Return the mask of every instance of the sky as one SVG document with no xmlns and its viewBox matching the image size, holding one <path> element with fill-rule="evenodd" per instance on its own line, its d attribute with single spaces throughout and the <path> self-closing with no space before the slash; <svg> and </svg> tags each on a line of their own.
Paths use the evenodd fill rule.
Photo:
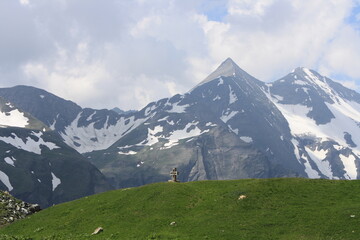
<svg viewBox="0 0 360 240">
<path fill-rule="evenodd" d="M 232 58 L 242 69 L 262 81 L 269 82 L 279 79 L 298 67 L 308 67 L 359 92 L 360 87 L 360 0 L 158 0 L 0 0 L 0 87 L 11 87 L 17 85 L 28 85 L 40 88 L 85 107 L 100 109 L 118 107 L 124 110 L 139 109 L 151 102 L 180 93 L 187 92 L 200 82 L 228 57 Z"/>
</svg>

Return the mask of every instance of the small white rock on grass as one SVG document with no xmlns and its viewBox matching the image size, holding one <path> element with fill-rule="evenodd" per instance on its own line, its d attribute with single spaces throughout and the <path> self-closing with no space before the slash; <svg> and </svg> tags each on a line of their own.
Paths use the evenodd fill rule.
<svg viewBox="0 0 360 240">
<path fill-rule="evenodd" d="M 102 227 L 98 227 L 98 229 L 97 227 L 91 235 L 95 235 L 98 234 L 103 231 L 103 228 Z"/>
<path fill-rule="evenodd" d="M 241 200 L 247 198 L 247 196 L 245 195 L 240 195 L 238 199 L 239 200 Z"/>
</svg>

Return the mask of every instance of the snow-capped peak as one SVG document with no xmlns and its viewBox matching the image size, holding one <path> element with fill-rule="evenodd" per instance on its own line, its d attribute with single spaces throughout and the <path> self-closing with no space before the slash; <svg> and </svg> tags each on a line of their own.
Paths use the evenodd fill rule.
<svg viewBox="0 0 360 240">
<path fill-rule="evenodd" d="M 321 83 L 325 82 L 325 77 L 321 75 L 315 71 L 304 67 L 297 67 L 292 73 L 292 75 L 295 77 L 293 78 L 305 80 L 310 83 L 318 85 L 324 85 Z"/>
<path fill-rule="evenodd" d="M 296 92 L 298 91 L 305 92 L 307 96 L 310 89 L 312 90 L 318 92 L 321 97 L 328 100 L 332 99 L 333 101 L 337 101 L 336 94 L 337 90 L 333 88 L 335 84 L 329 79 L 321 75 L 315 71 L 304 67 L 299 67 L 294 69 L 291 73 L 279 80 L 274 83 L 276 84 L 291 84 L 295 88 Z"/>
</svg>

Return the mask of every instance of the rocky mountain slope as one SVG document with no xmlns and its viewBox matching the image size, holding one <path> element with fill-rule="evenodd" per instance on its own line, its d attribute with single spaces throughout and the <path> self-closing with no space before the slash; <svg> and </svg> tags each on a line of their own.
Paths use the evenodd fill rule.
<svg viewBox="0 0 360 240">
<path fill-rule="evenodd" d="M 98 169 L 91 164 L 79 153 L 64 143 L 62 138 L 55 132 L 51 131 L 49 127 L 28 113 L 17 107 L 12 103 L 1 98 L 0 100 L 0 189 L 8 191 L 17 198 L 33 203 L 38 203 L 43 207 L 47 207 L 54 204 L 75 199 L 81 197 L 111 189 L 110 185 Z"/>
<path fill-rule="evenodd" d="M 265 83 L 253 77 L 240 68 L 231 59 L 227 59 L 210 75 L 187 93 L 150 103 L 141 110 L 123 113 L 105 109 L 101 110 L 82 108 L 74 103 L 64 100 L 42 90 L 24 86 L 19 86 L 0 90 L 0 96 L 16 104 L 59 134 L 64 143 L 81 153 L 101 170 L 112 182 L 116 187 L 136 186 L 151 182 L 166 181 L 169 177 L 169 171 L 174 167 L 178 167 L 181 181 L 212 179 L 262 178 L 277 177 L 300 177 L 342 179 L 357 179 L 359 170 L 360 142 L 359 126 L 360 120 L 360 95 L 353 91 L 311 70 L 299 68 L 274 83 Z M 20 95 L 26 95 L 26 100 L 20 99 Z"/>
<path fill-rule="evenodd" d="M 51 129 L 59 133 L 65 141 L 65 143 L 75 149 L 80 153 L 89 152 L 94 150 L 105 149 L 109 147 L 125 133 L 138 125 L 144 121 L 145 116 L 134 111 L 126 112 L 122 115 L 112 110 L 103 109 L 101 110 L 96 110 L 88 108 L 82 108 L 73 102 L 63 99 L 41 89 L 27 86 L 17 86 L 10 88 L 4 88 L 0 89 L 0 96 L 15 104 L 21 109 L 35 117 L 45 124 Z"/>
<path fill-rule="evenodd" d="M 285 77 L 270 84 L 266 84 L 254 78 L 238 67 L 231 59 L 227 59 L 218 69 L 188 93 L 151 103 L 143 109 L 149 118 L 106 150 L 86 154 L 118 187 L 137 185 L 167 179 L 169 169 L 177 165 L 181 173 L 180 180 L 185 181 L 208 179 L 262 178 L 269 177 L 288 177 L 292 176 L 316 178 L 345 179 L 357 179 L 359 162 L 359 125 L 360 119 L 359 94 L 313 71 L 300 67 Z"/>
</svg>

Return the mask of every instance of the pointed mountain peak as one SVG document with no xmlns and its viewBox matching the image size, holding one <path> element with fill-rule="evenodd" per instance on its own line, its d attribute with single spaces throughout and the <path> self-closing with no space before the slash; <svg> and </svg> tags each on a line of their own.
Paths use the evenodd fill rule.
<svg viewBox="0 0 360 240">
<path fill-rule="evenodd" d="M 247 76 L 248 74 L 243 70 L 229 57 L 224 61 L 222 62 L 218 68 L 207 77 L 199 84 L 196 86 L 199 86 L 203 84 L 211 81 L 221 76 L 227 77 L 234 76 Z"/>
<path fill-rule="evenodd" d="M 227 58 L 224 62 L 222 62 L 220 66 L 206 78 L 204 80 L 202 83 L 208 82 L 221 76 L 227 77 L 236 75 L 237 69 L 240 69 L 237 65 L 231 58 Z"/>
<path fill-rule="evenodd" d="M 225 61 L 224 60 L 222 64 L 231 64 L 235 66 L 237 66 L 237 65 L 229 56 Z"/>
</svg>

